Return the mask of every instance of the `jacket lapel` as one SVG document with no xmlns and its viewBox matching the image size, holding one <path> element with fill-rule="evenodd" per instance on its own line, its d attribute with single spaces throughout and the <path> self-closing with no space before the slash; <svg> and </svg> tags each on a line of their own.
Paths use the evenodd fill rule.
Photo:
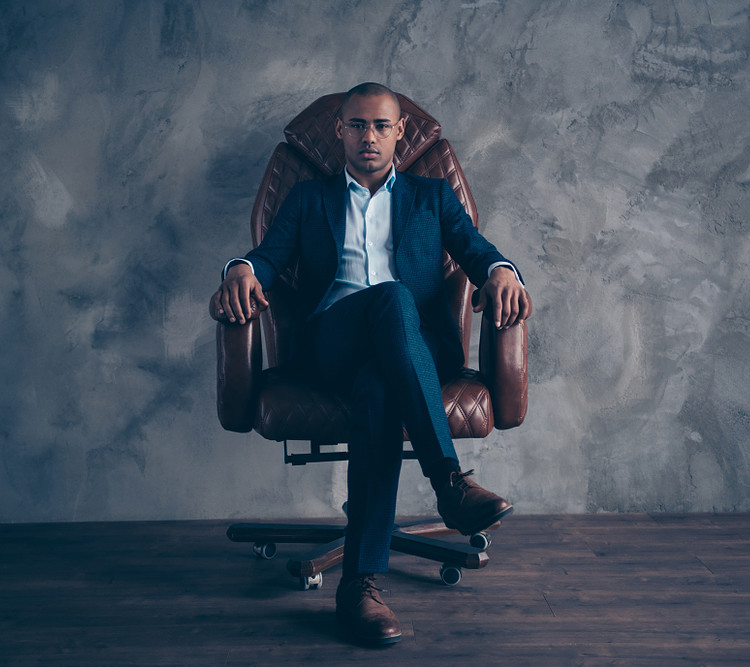
<svg viewBox="0 0 750 667">
<path fill-rule="evenodd" d="M 327 181 L 323 194 L 323 199 L 326 217 L 336 247 L 337 257 L 337 263 L 341 261 L 346 229 L 346 179 L 343 172 Z M 407 227 L 416 193 L 416 188 L 411 180 L 397 172 L 396 178 L 392 192 L 392 220 L 394 252 L 398 249 L 400 241 Z"/>
<path fill-rule="evenodd" d="M 411 180 L 398 173 L 392 191 L 392 219 L 393 239 L 394 253 L 398 248 L 399 244 L 408 224 L 415 195 L 416 189 Z"/>
<path fill-rule="evenodd" d="M 346 227 L 346 181 L 343 172 L 327 181 L 323 194 L 323 200 L 328 224 L 335 243 L 337 256 L 337 264 L 340 263 L 343 249 Z"/>
</svg>

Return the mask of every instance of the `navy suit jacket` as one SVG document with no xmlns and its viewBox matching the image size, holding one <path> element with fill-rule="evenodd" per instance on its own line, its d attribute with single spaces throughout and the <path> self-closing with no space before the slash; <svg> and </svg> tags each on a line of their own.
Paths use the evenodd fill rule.
<svg viewBox="0 0 750 667">
<path fill-rule="evenodd" d="M 494 246 L 480 235 L 447 181 L 398 173 L 392 189 L 392 215 L 394 258 L 399 279 L 412 293 L 424 326 L 434 333 L 443 348 L 440 353 L 463 365 L 463 354 L 457 327 L 450 312 L 443 279 L 443 247 L 461 267 L 475 286 L 481 287 L 488 277 L 489 266 L 494 262 L 507 261 Z M 271 291 L 277 279 L 294 257 L 299 256 L 299 290 L 301 313 L 306 318 L 314 312 L 334 282 L 343 249 L 346 221 L 346 180 L 343 172 L 324 180 L 305 181 L 294 185 L 259 246 L 246 255 L 264 291 Z"/>
</svg>

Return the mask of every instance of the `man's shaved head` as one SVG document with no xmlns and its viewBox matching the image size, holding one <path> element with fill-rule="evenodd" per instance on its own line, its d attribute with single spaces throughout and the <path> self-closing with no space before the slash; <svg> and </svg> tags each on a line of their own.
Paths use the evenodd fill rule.
<svg viewBox="0 0 750 667">
<path fill-rule="evenodd" d="M 373 82 L 367 82 L 356 85 L 345 94 L 339 113 L 343 119 L 343 113 L 348 101 L 354 96 L 375 96 L 386 95 L 390 96 L 398 108 L 399 119 L 401 115 L 401 107 L 397 95 L 389 88 L 381 84 Z"/>
</svg>

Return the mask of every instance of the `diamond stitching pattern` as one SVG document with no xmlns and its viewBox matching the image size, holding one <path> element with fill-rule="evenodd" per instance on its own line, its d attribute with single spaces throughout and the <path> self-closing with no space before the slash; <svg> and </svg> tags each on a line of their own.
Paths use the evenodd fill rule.
<svg viewBox="0 0 750 667">
<path fill-rule="evenodd" d="M 452 437 L 457 438 L 484 437 L 489 434 L 494 426 L 492 415 L 491 401 L 488 389 L 480 380 L 478 372 L 464 368 L 460 377 L 444 386 L 442 391 Z"/>
<path fill-rule="evenodd" d="M 336 394 L 323 392 L 302 383 L 298 380 L 286 377 L 275 368 L 263 372 L 264 380 L 264 388 L 261 393 L 256 420 L 257 429 L 265 438 L 279 440 L 321 440 L 329 442 L 344 442 L 348 440 L 350 412 L 348 404 Z"/>
<path fill-rule="evenodd" d="M 350 433 L 349 421 L 352 413 L 351 405 L 337 394 L 321 391 L 303 384 L 297 380 L 288 378 L 276 369 L 264 370 L 264 388 L 261 393 L 256 421 L 258 431 L 266 438 L 277 440 L 316 440 L 330 442 L 348 442 Z M 479 372 L 464 368 L 459 376 L 442 387 L 443 400 L 452 438 L 481 438 L 489 434 L 494 426 L 494 422 L 489 391 L 481 381 Z"/>
</svg>

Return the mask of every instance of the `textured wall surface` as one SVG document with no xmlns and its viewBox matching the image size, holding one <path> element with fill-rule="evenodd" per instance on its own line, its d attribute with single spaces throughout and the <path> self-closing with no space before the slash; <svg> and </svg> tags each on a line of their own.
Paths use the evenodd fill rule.
<svg viewBox="0 0 750 667">
<path fill-rule="evenodd" d="M 750 6 L 747 1 L 492 1 L 189 1 L 7 0 L 0 5 L 0 346 L 0 521 L 333 515 L 344 498 L 344 465 L 285 468 L 278 444 L 222 431 L 215 417 L 213 328 L 206 307 L 225 260 L 249 248 L 248 217 L 263 169 L 285 123 L 313 99 L 365 80 L 381 81 L 417 100 L 440 119 L 463 164 L 478 204 L 481 230 L 521 267 L 532 295 L 530 414 L 521 428 L 460 446 L 464 468 L 477 467 L 479 481 L 507 496 L 524 512 L 750 510 L 750 270 L 750 122 Z M 405 465 L 400 502 L 403 514 L 435 511 L 427 485 L 412 462 Z"/>
</svg>

